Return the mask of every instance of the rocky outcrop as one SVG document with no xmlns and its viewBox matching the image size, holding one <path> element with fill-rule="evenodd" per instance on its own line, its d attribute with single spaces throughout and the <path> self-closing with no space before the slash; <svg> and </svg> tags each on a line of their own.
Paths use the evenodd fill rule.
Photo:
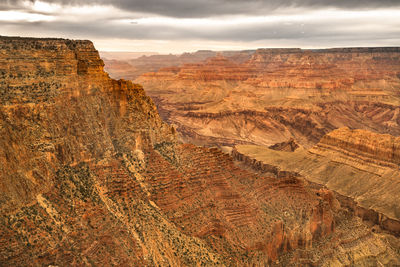
<svg viewBox="0 0 400 267">
<path fill-rule="evenodd" d="M 278 143 L 269 147 L 271 149 L 281 151 L 293 152 L 300 147 L 295 141 L 293 138 L 290 138 L 288 141 L 284 142 Z"/>
<path fill-rule="evenodd" d="M 301 145 L 310 148 L 331 130 L 344 126 L 400 136 L 400 97 L 397 89 L 400 85 L 400 52 L 399 48 L 343 48 L 320 50 L 285 49 L 258 49 L 247 61 L 237 61 L 222 54 L 197 63 L 185 64 L 172 68 L 164 68 L 152 73 L 146 73 L 137 78 L 136 82 L 143 84 L 148 94 L 156 99 L 156 103 L 159 109 L 164 110 L 161 114 L 166 121 L 175 125 L 183 140 L 204 145 L 227 145 L 226 139 L 232 144 L 256 144 L 269 146 L 293 138 Z M 245 117 L 237 116 L 233 119 L 226 114 L 242 114 L 247 113 Z M 275 109 L 280 109 L 279 113 L 274 113 Z"/>
<path fill-rule="evenodd" d="M 174 129 L 162 121 L 151 99 L 146 96 L 141 86 L 123 80 L 113 81 L 103 70 L 103 64 L 91 42 L 56 39 L 5 38 L 0 37 L 0 65 L 5 78 L 1 78 L 0 132 L 0 263 L 7 266 L 78 266 L 88 265 L 103 266 L 183 266 L 204 265 L 208 266 L 245 265 L 292 265 L 300 261 L 315 265 L 354 264 L 399 264 L 398 244 L 383 233 L 373 233 L 355 217 L 340 209 L 330 191 L 313 187 L 301 180 L 258 173 L 234 162 L 230 156 L 214 148 L 204 148 L 177 143 Z"/>
<path fill-rule="evenodd" d="M 177 152 L 180 171 L 178 172 L 168 164 L 166 160 L 155 154 L 150 156 L 146 171 L 143 175 L 144 179 L 149 181 L 152 199 L 186 233 L 206 239 L 211 239 L 214 247 L 226 257 L 230 257 L 222 247 L 229 246 L 238 253 L 251 255 L 262 252 L 268 255 L 268 260 L 264 259 L 260 262 L 276 261 L 280 255 L 297 248 L 306 249 L 312 247 L 314 242 L 328 235 L 334 231 L 334 225 L 332 209 L 329 203 L 304 187 L 300 180 L 288 179 L 283 179 L 279 181 L 271 177 L 261 177 L 236 166 L 231 157 L 216 149 L 207 149 L 189 145 L 180 146 Z M 247 256 L 243 259 L 246 264 L 252 263 L 252 257 Z M 303 199 L 300 203 L 292 200 L 299 198 Z M 300 214 L 305 217 L 299 221 Z M 284 202 L 285 208 L 282 214 Z"/>
</svg>

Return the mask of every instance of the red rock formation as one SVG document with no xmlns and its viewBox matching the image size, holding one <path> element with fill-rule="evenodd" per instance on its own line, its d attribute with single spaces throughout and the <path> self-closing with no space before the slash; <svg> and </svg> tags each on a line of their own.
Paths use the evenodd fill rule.
<svg viewBox="0 0 400 267">
<path fill-rule="evenodd" d="M 302 180 L 288 176 L 278 179 L 272 175 L 264 175 L 238 166 L 231 157 L 217 150 L 177 144 L 174 129 L 162 122 L 153 103 L 140 86 L 123 80 L 117 81 L 111 79 L 103 71 L 103 64 L 90 41 L 74 41 L 58 39 L 33 39 L 0 37 L 0 57 L 2 78 L 0 84 L 0 263 L 7 266 L 43 265 L 74 266 L 90 265 L 147 266 L 240 265 L 293 264 L 301 260 L 316 265 L 340 263 L 351 264 L 344 259 L 353 259 L 354 264 L 398 263 L 398 246 L 387 242 L 387 237 L 373 234 L 355 218 L 338 209 L 330 193 L 310 186 Z M 339 249 L 342 241 L 353 242 L 364 240 L 361 245 L 351 245 L 349 250 Z"/>
<path fill-rule="evenodd" d="M 397 89 L 400 85 L 400 48 L 345 48 L 343 49 L 311 50 L 291 49 L 258 49 L 248 61 L 236 61 L 222 55 L 194 64 L 186 64 L 174 69 L 162 69 L 157 72 L 143 74 L 136 81 L 144 85 L 147 93 L 154 98 L 163 118 L 170 123 L 175 125 L 183 140 L 205 145 L 250 144 L 270 145 L 293 138 L 302 145 L 309 147 L 318 142 L 320 138 L 333 129 L 344 126 L 369 130 L 396 135 L 400 135 L 400 97 Z"/>
</svg>

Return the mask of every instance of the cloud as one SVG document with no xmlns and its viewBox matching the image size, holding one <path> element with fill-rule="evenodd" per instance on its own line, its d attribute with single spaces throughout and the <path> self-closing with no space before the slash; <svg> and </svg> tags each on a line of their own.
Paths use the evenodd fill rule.
<svg viewBox="0 0 400 267">
<path fill-rule="evenodd" d="M 53 4 L 58 4 L 66 6 L 71 5 L 79 6 L 88 5 L 98 5 L 113 6 L 122 10 L 127 11 L 154 14 L 165 16 L 183 18 L 192 18 L 207 17 L 227 15 L 256 15 L 269 14 L 280 10 L 291 9 L 322 9 L 327 8 L 350 9 L 362 10 L 380 8 L 387 8 L 400 7 L 400 1 L 396 0 L 249 0 L 245 1 L 241 0 L 42 0 L 38 1 Z M 28 1 L 18 0 L 14 1 L 2 0 L 0 3 L 0 8 L 15 8 L 16 5 L 21 6 Z M 28 0 L 33 3 L 38 2 L 37 0 Z"/>
<path fill-rule="evenodd" d="M 192 50 L 193 43 L 196 47 L 211 43 L 215 47 L 226 48 L 243 46 L 250 47 L 271 46 L 306 47 L 388 45 L 398 45 L 400 41 L 400 7 L 392 7 L 400 2 L 387 0 L 375 1 L 370 0 L 362 1 L 362 8 L 359 8 L 361 1 L 351 0 L 344 1 L 288 0 L 274 1 L 204 0 L 163 0 L 130 1 L 120 0 L 111 1 L 99 0 L 84 1 L 64 0 L 52 0 L 33 1 L 29 0 L 11 1 L 0 0 L 0 26 L 2 35 L 15 35 L 41 37 L 58 37 L 82 39 L 100 40 L 109 47 L 114 46 L 117 51 L 121 43 L 134 45 L 138 42 L 169 43 L 171 52 L 180 52 Z M 164 51 L 169 47 L 163 47 Z"/>
<path fill-rule="evenodd" d="M 324 12 L 312 12 L 308 14 L 281 16 L 233 17 L 229 19 L 188 19 L 184 20 L 167 18 L 163 17 L 134 19 L 106 18 L 99 16 L 95 19 L 47 21 L 36 21 L 35 23 L 22 21 L 0 21 L 0 26 L 4 29 L 12 29 L 22 31 L 25 35 L 33 32 L 43 34 L 62 34 L 79 38 L 115 38 L 137 40 L 205 40 L 250 42 L 264 40 L 281 39 L 294 40 L 298 39 L 331 38 L 333 44 L 336 39 L 366 39 L 370 38 L 374 39 L 400 37 L 400 20 L 397 16 L 398 12 L 387 11 L 351 12 L 344 13 L 336 11 Z M 378 24 L 374 20 L 386 21 Z"/>
</svg>

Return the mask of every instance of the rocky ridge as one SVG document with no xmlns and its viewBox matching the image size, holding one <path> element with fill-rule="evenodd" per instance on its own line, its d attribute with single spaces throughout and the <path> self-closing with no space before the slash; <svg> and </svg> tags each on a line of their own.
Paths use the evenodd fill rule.
<svg viewBox="0 0 400 267">
<path fill-rule="evenodd" d="M 0 62 L 2 77 L 0 81 L 0 212 L 0 264 L 9 266 L 44 265 L 74 266 L 78 265 L 127 266 L 186 266 L 201 265 L 216 266 L 255 265 L 285 265 L 297 263 L 320 265 L 355 264 L 399 264 L 399 244 L 391 236 L 373 232 L 358 219 L 339 207 L 330 190 L 313 187 L 303 180 L 290 176 L 278 179 L 271 174 L 261 174 L 239 165 L 228 155 L 217 149 L 199 147 L 177 143 L 174 129 L 162 121 L 152 100 L 146 96 L 142 87 L 127 81 L 110 79 L 103 69 L 103 62 L 90 41 L 0 37 Z"/>
</svg>

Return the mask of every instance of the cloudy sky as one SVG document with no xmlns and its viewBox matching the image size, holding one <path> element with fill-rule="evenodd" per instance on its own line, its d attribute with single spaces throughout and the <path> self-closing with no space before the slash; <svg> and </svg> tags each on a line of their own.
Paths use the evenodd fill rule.
<svg viewBox="0 0 400 267">
<path fill-rule="evenodd" d="M 353 46 L 400 46 L 400 0 L 37 0 L 0 0 L 0 35 L 44 37 L 60 37 L 74 39 L 89 39 L 93 41 L 97 49 L 105 51 L 154 51 L 164 53 L 179 53 L 185 51 L 195 51 L 200 49 L 231 50 L 252 49 L 260 47 L 291 47 L 314 48 Z"/>
</svg>

